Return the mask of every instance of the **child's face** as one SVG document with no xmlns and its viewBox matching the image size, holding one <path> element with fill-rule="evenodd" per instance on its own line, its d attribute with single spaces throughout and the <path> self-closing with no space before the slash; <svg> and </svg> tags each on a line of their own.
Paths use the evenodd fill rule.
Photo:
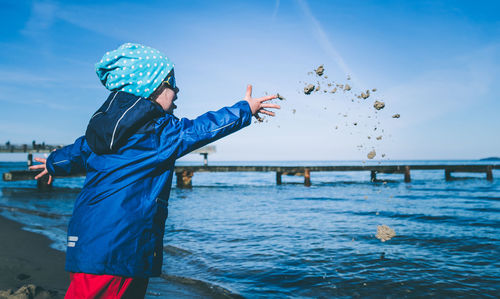
<svg viewBox="0 0 500 299">
<path fill-rule="evenodd" d="M 164 89 L 157 98 L 156 101 L 167 113 L 172 114 L 173 114 L 174 109 L 178 108 L 177 107 L 174 103 L 174 102 L 177 98 L 176 94 L 172 89 L 168 88 L 164 88 Z"/>
</svg>

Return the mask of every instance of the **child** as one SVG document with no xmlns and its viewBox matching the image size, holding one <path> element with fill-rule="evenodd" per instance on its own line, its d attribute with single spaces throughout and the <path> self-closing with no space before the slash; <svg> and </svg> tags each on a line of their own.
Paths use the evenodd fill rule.
<svg viewBox="0 0 500 299">
<path fill-rule="evenodd" d="M 255 99 L 251 97 L 252 86 L 247 87 L 245 99 L 215 112 L 208 112 L 193 120 L 176 118 L 173 114 L 178 91 L 176 84 L 172 62 L 157 50 L 138 44 L 127 43 L 105 54 L 101 61 L 96 64 L 96 72 L 104 86 L 112 92 L 107 100 L 91 118 L 84 136 L 76 139 L 75 143 L 51 153 L 47 159 L 35 159 L 44 164 L 31 167 L 31 169 L 44 169 L 36 178 L 49 174 L 49 185 L 53 177 L 86 172 L 85 183 L 75 202 L 73 214 L 69 222 L 65 270 L 70 272 L 71 282 L 65 298 L 144 298 L 149 278 L 161 275 L 164 231 L 175 160 L 196 149 L 237 131 L 251 123 L 252 114 L 257 117 L 260 112 L 274 117 L 274 113 L 264 108 L 280 108 L 277 104 L 264 103 L 277 97 L 269 96 Z"/>
</svg>

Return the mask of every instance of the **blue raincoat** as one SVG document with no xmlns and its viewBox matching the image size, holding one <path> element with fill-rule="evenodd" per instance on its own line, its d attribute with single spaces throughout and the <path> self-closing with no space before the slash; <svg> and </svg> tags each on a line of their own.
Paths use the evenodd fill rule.
<svg viewBox="0 0 500 299">
<path fill-rule="evenodd" d="M 161 272 L 163 251 L 163 239 L 169 195 L 171 187 L 175 160 L 189 152 L 234 132 L 250 124 L 252 115 L 250 107 L 246 101 L 241 101 L 232 106 L 204 114 L 193 120 L 177 118 L 164 112 L 160 106 L 142 97 L 121 91 L 115 91 L 92 117 L 85 135 L 77 139 L 74 143 L 52 153 L 47 160 L 47 169 L 52 176 L 61 176 L 82 172 L 87 173 L 84 185 L 75 202 L 73 214 L 69 223 L 66 259 L 66 270 L 72 272 L 119 275 L 129 277 L 146 277 L 159 276 Z"/>
</svg>

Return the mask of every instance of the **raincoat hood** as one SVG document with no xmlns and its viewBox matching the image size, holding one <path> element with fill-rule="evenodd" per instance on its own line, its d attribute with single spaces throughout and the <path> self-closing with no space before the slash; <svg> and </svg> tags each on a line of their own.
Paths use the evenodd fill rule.
<svg viewBox="0 0 500 299">
<path fill-rule="evenodd" d="M 126 143 L 129 137 L 136 133 L 150 121 L 166 114 L 161 106 L 146 99 L 126 92 L 117 91 L 111 93 L 106 101 L 93 115 L 87 127 L 85 136 L 89 146 L 93 152 L 99 155 L 116 153 L 121 146 Z"/>
</svg>

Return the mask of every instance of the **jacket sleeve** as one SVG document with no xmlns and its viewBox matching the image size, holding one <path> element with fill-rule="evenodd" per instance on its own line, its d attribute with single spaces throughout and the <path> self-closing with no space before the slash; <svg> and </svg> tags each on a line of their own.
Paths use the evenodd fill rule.
<svg viewBox="0 0 500 299">
<path fill-rule="evenodd" d="M 247 101 L 241 101 L 230 107 L 226 107 L 214 112 L 210 111 L 192 120 L 186 118 L 178 119 L 172 116 L 165 123 L 160 135 L 159 154 L 161 159 L 165 160 L 172 157 L 179 158 L 186 154 L 207 144 L 217 140 L 250 125 L 252 116 L 251 110 Z"/>
<path fill-rule="evenodd" d="M 85 151 L 84 149 L 86 145 L 85 136 L 77 138 L 74 143 L 52 152 L 47 159 L 46 163 L 46 167 L 49 173 L 54 176 L 62 176 L 86 172 L 86 166 Z"/>
</svg>

